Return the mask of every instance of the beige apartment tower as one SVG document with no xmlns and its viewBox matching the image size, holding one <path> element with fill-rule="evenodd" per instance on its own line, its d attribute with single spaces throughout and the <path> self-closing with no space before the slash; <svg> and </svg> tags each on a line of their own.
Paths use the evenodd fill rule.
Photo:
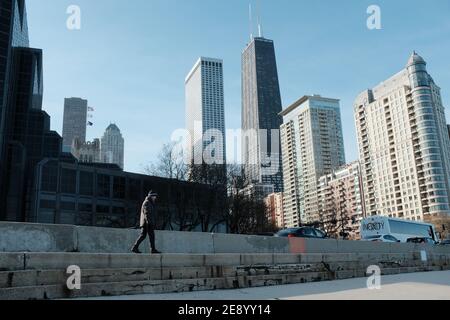
<svg viewBox="0 0 450 320">
<path fill-rule="evenodd" d="M 405 69 L 372 89 L 362 92 L 355 101 L 354 108 L 356 123 L 367 215 L 381 215 L 398 218 L 420 221 L 430 216 L 448 216 L 450 212 L 450 187 L 450 141 L 445 118 L 445 111 L 442 101 L 439 88 L 428 73 L 424 59 L 415 53 L 410 58 Z"/>
<path fill-rule="evenodd" d="M 318 181 L 321 176 L 331 173 L 345 164 L 345 158 L 339 100 L 326 98 L 317 95 L 303 97 L 282 112 L 283 120 L 281 131 L 282 158 L 284 190 L 283 202 L 284 218 L 286 227 L 298 227 L 305 223 L 319 222 Z"/>
</svg>

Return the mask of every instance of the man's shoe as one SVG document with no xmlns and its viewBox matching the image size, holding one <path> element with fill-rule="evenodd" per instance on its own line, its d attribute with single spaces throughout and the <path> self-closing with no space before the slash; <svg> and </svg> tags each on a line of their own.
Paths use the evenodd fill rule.
<svg viewBox="0 0 450 320">
<path fill-rule="evenodd" d="M 131 251 L 132 252 L 136 254 L 140 254 L 142 253 L 138 250 L 140 249 L 134 248 L 132 248 Z"/>
<path fill-rule="evenodd" d="M 161 252 L 157 251 L 159 250 L 153 249 L 152 252 L 152 254 L 161 254 Z"/>
</svg>

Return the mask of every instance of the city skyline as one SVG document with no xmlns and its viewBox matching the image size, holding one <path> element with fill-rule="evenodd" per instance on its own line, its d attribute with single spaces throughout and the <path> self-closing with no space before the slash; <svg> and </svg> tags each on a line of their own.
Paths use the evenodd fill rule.
<svg viewBox="0 0 450 320">
<path fill-rule="evenodd" d="M 222 16 L 214 15 L 181 29 L 185 24 L 182 16 L 172 10 L 176 6 L 190 13 L 205 1 L 196 1 L 194 5 L 175 1 L 160 1 L 142 2 L 143 8 L 152 8 L 141 13 L 133 12 L 114 1 L 90 3 L 86 1 L 78 1 L 82 12 L 82 28 L 78 32 L 65 29 L 66 11 L 70 1 L 61 1 L 53 6 L 43 6 L 41 1 L 28 0 L 28 6 L 31 44 L 44 50 L 45 81 L 46 85 L 43 108 L 52 116 L 52 129 L 61 130 L 63 97 L 78 96 L 89 100 L 96 109 L 96 127 L 88 129 L 88 138 L 100 136 L 103 128 L 110 122 L 118 119 L 127 141 L 132 141 L 126 150 L 127 157 L 126 170 L 138 172 L 142 166 L 154 160 L 163 143 L 168 142 L 172 131 L 184 127 L 184 99 L 183 80 L 194 59 L 201 55 L 218 57 L 224 60 L 226 115 L 227 128 L 240 129 L 240 54 L 248 39 L 248 2 L 210 3 Z M 432 8 L 418 2 L 405 8 L 401 1 L 397 3 L 379 2 L 382 12 L 383 29 L 370 31 L 366 27 L 368 0 L 338 6 L 330 2 L 297 4 L 288 2 L 277 4 L 262 1 L 262 18 L 265 36 L 276 41 L 280 83 L 283 107 L 287 106 L 300 95 L 320 93 L 342 99 L 342 121 L 353 124 L 343 127 L 347 161 L 358 159 L 356 133 L 352 110 L 353 100 L 362 89 L 376 85 L 378 81 L 394 73 L 412 51 L 416 50 L 428 60 L 430 72 L 442 87 L 444 106 L 450 101 L 450 75 L 442 70 L 448 70 L 447 53 L 450 45 L 442 41 L 450 32 L 450 25 L 445 13 L 449 3 L 437 3 Z M 102 47 L 113 45 L 111 35 L 118 26 L 124 29 L 116 34 L 133 48 L 122 65 L 117 65 L 114 74 L 120 73 L 122 77 L 111 77 L 111 73 L 104 71 L 108 62 L 119 61 L 119 54 L 109 52 L 110 56 L 106 59 Z M 176 113 L 170 123 L 149 128 L 141 128 L 146 120 L 156 113 L 159 118 Z M 317 14 L 313 17 L 305 17 L 301 24 L 286 21 L 300 8 L 312 10 Z M 186 46 L 183 54 L 173 51 L 173 40 L 181 31 L 182 36 L 177 38 Z M 419 15 L 423 25 L 417 26 L 408 19 Z M 149 84 L 132 87 L 146 76 Z M 126 10 L 128 20 L 118 17 L 119 10 Z M 324 20 L 330 10 L 337 19 Z M 146 68 L 137 69 L 136 64 L 145 64 L 152 59 Z M 117 27 L 107 22 L 116 17 Z M 370 64 L 377 65 L 369 72 L 365 69 Z M 338 23 L 341 17 L 346 17 L 345 24 Z M 221 37 L 212 38 L 221 29 Z M 160 71 L 162 66 L 167 67 L 163 75 Z M 297 41 L 295 30 L 302 36 Z M 92 77 L 93 74 L 103 74 L 100 78 Z M 169 97 L 166 93 L 168 89 L 174 93 Z M 136 36 L 141 36 L 142 40 L 135 42 Z M 206 24 L 210 30 L 199 28 Z M 124 37 L 137 33 L 128 40 Z M 169 66 L 165 61 L 176 61 Z M 141 17 L 140 23 L 133 23 Z M 322 50 L 330 45 L 330 50 Z M 196 39 L 199 34 L 205 35 Z"/>
</svg>

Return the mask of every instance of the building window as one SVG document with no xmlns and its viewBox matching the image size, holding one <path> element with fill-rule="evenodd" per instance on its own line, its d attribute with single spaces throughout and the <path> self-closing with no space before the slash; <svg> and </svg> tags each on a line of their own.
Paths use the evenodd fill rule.
<svg viewBox="0 0 450 320">
<path fill-rule="evenodd" d="M 81 212 L 87 212 L 92 213 L 93 209 L 93 205 L 91 204 L 79 203 L 78 207 L 78 211 Z"/>
<path fill-rule="evenodd" d="M 57 187 L 58 173 L 58 166 L 48 165 L 43 168 L 42 173 L 42 178 L 41 187 L 43 191 L 48 192 L 56 192 Z"/>
<path fill-rule="evenodd" d="M 77 172 L 74 170 L 66 169 L 62 169 L 61 172 L 61 191 L 62 193 L 66 193 L 75 194 L 76 192 L 76 178 Z"/>
<path fill-rule="evenodd" d="M 61 202 L 60 205 L 61 210 L 71 211 L 75 211 L 75 203 L 73 202 Z"/>
<path fill-rule="evenodd" d="M 56 207 L 56 202 L 52 200 L 41 200 L 40 203 L 40 208 L 45 209 L 55 209 Z"/>
<path fill-rule="evenodd" d="M 109 214 L 110 212 L 110 208 L 109 206 L 101 205 L 97 205 L 96 208 L 96 213 L 101 213 L 106 214 L 104 213 Z"/>
<path fill-rule="evenodd" d="M 93 196 L 94 192 L 93 183 L 94 185 L 93 173 L 89 172 L 80 172 L 80 195 L 91 196 Z"/>
<path fill-rule="evenodd" d="M 99 174 L 97 177 L 97 193 L 99 197 L 105 197 L 109 198 L 110 196 L 110 176 L 104 175 Z"/>
<path fill-rule="evenodd" d="M 125 187 L 126 179 L 122 177 L 114 177 L 113 192 L 113 197 L 116 199 L 124 199 L 125 197 Z"/>
</svg>

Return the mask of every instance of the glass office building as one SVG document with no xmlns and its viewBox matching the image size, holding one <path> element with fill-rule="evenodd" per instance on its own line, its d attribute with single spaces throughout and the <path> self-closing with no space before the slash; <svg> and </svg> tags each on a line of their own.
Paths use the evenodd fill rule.
<svg viewBox="0 0 450 320">
<path fill-rule="evenodd" d="M 12 47 L 28 47 L 29 43 L 28 38 L 28 32 L 26 15 L 25 0 L 2 0 L 0 3 L 0 217 L 5 214 L 4 209 L 6 193 L 6 185 L 3 180 L 6 179 L 7 164 L 6 159 L 7 144 L 6 127 L 9 122 L 6 113 L 8 112 L 7 107 L 8 98 L 7 96 L 10 84 L 10 69 L 12 61 Z"/>
<path fill-rule="evenodd" d="M 272 184 L 276 192 L 283 192 L 281 161 L 281 151 L 279 130 L 283 120 L 279 114 L 282 110 L 282 106 L 274 45 L 274 41 L 259 37 L 253 39 L 242 54 L 242 128 L 243 132 L 242 141 L 242 153 L 244 174 L 249 183 Z"/>
</svg>

